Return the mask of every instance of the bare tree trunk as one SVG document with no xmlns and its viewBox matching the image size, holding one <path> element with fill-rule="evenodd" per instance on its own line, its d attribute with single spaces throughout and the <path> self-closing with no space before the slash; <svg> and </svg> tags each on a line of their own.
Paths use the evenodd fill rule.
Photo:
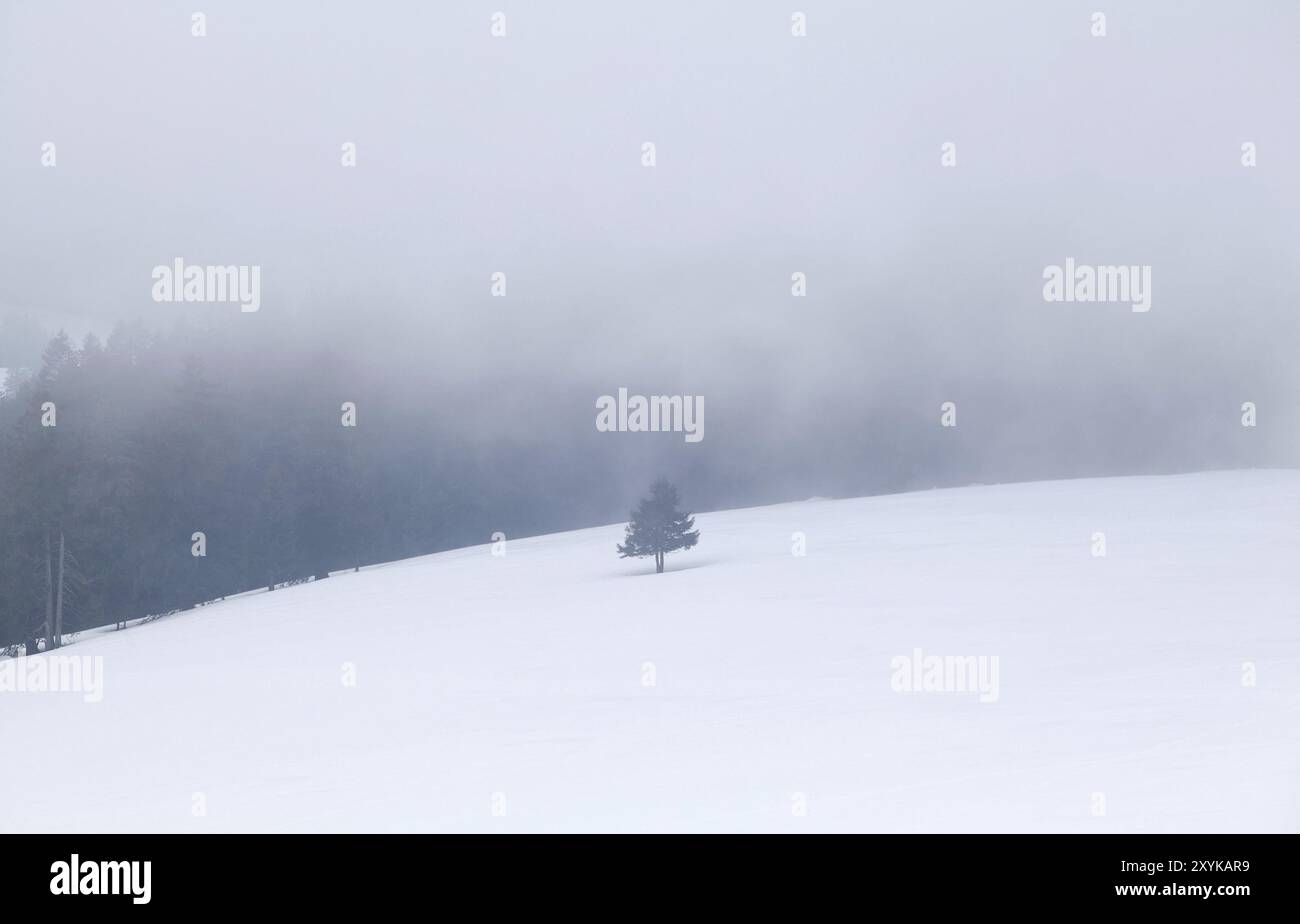
<svg viewBox="0 0 1300 924">
<path fill-rule="evenodd" d="M 655 556 L 657 573 L 663 573 L 664 569 L 664 552 L 656 552 Z"/>
<path fill-rule="evenodd" d="M 47 529 L 45 536 L 46 553 L 46 577 L 47 583 L 45 624 L 44 633 L 47 640 L 47 648 L 54 648 L 54 597 L 52 551 L 49 533 Z"/>
<path fill-rule="evenodd" d="M 65 574 L 65 536 L 61 530 L 60 535 L 55 607 L 54 612 L 54 647 L 60 647 L 63 630 L 63 597 Z"/>
</svg>

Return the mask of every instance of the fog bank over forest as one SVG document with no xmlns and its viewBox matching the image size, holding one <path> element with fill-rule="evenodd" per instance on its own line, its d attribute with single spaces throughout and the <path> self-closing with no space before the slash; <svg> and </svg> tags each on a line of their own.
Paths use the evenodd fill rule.
<svg viewBox="0 0 1300 924">
<path fill-rule="evenodd" d="M 1296 464 L 1298 183 L 1286 153 L 1300 148 L 1294 104 L 1298 10 L 1284 3 L 1245 7 L 1159 1 L 1112 13 L 1105 38 L 1090 36 L 1086 15 L 1064 4 L 822 4 L 809 12 L 807 38 L 791 38 L 789 11 L 770 3 L 730 10 L 676 1 L 628 11 L 575 3 L 511 11 L 505 37 L 489 34 L 490 5 L 390 4 L 381 16 L 351 4 L 223 4 L 196 38 L 187 13 L 165 4 L 112 2 L 92 5 L 6 5 L 0 13 L 0 119 L 15 142 L 0 152 L 6 211 L 23 219 L 0 226 L 9 270 L 0 281 L 0 367 L 32 366 L 58 328 L 106 339 L 118 323 L 139 324 L 165 340 L 168 365 L 194 356 L 250 420 L 271 390 L 293 390 L 323 416 L 356 401 L 361 441 L 374 437 L 475 462 L 455 483 L 478 496 L 527 485 L 536 506 L 515 528 L 541 531 L 618 520 L 653 475 L 668 474 L 697 509 L 985 482 Z M 708 435 L 695 445 L 674 434 L 596 433 L 596 400 L 623 386 L 635 393 L 703 396 Z M 261 310 L 151 300 L 151 270 L 175 260 L 261 267 Z M 1152 309 L 1043 301 L 1043 268 L 1067 260 L 1152 267 Z M 1258 406 L 1259 427 L 1239 425 L 1246 401 Z M 955 403 L 957 427 L 939 427 L 943 403 Z M 1258 166 L 1241 165 L 1245 141 L 1259 146 Z M 57 143 L 57 167 L 41 165 L 44 142 Z M 806 274 L 807 295 L 791 296 L 793 272 Z M 356 144 L 356 167 L 341 166 L 343 144 Z M 491 294 L 496 272 L 509 280 L 505 298 Z M 644 143 L 656 144 L 654 168 L 641 165 Z M 955 144 L 955 167 L 940 164 L 946 142 Z"/>
</svg>

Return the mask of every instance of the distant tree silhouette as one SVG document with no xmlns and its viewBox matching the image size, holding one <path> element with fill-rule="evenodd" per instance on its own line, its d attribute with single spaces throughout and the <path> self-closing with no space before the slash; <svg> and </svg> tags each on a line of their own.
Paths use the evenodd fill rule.
<svg viewBox="0 0 1300 924">
<path fill-rule="evenodd" d="M 695 547 L 699 538 L 699 531 L 694 529 L 694 517 L 677 509 L 680 501 L 676 487 L 661 477 L 651 487 L 649 496 L 641 500 L 631 515 L 624 542 L 616 547 L 620 557 L 655 557 L 657 574 L 664 572 L 664 557 L 668 552 Z"/>
</svg>

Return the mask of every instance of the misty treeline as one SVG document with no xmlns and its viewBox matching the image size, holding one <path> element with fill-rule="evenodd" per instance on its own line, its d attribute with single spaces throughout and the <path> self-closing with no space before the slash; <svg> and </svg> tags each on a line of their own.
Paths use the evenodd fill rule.
<svg viewBox="0 0 1300 924">
<path fill-rule="evenodd" d="M 184 328 L 162 333 L 124 324 L 103 342 L 92 335 L 76 345 L 62 333 L 47 346 L 38 369 L 12 370 L 0 404 L 0 645 L 44 638 L 53 593 L 62 595 L 63 633 L 163 613 L 235 593 L 339 570 L 487 541 L 496 529 L 513 536 L 574 525 L 595 515 L 573 500 L 584 475 L 543 471 L 539 455 L 525 446 L 452 438 L 443 423 L 458 413 L 455 396 L 444 394 L 385 394 L 382 372 L 361 377 L 340 351 L 215 338 Z M 345 401 L 357 405 L 356 428 L 343 426 Z M 59 577 L 60 542 L 66 551 Z"/>
<path fill-rule="evenodd" d="M 971 369 L 936 382 L 929 366 L 885 387 L 864 363 L 840 363 L 833 385 L 772 374 L 768 354 L 697 356 L 667 375 L 623 349 L 591 350 L 584 339 L 563 346 L 546 340 L 528 315 L 483 312 L 481 329 L 466 329 L 439 311 L 395 325 L 371 308 L 351 315 L 346 329 L 301 312 L 194 315 L 165 330 L 123 323 L 102 341 L 57 336 L 37 359 L 32 327 L 1 327 L 0 359 L 10 370 L 0 401 L 0 646 L 30 641 L 62 599 L 64 632 L 119 622 L 312 575 L 481 543 L 499 531 L 512 538 L 623 521 L 629 505 L 660 472 L 685 487 L 697 511 L 824 496 L 840 497 L 971 483 L 1294 463 L 1294 427 L 1240 425 L 1241 401 L 1282 387 L 1269 379 L 1239 381 L 1212 363 L 1192 378 L 1104 384 L 1066 370 L 1062 385 L 1043 391 L 1013 380 L 988 384 Z M 677 433 L 604 433 L 596 429 L 597 398 L 623 386 L 648 393 L 707 394 L 711 415 L 707 439 L 690 445 Z M 957 407 L 955 428 L 942 426 L 941 410 L 950 398 Z M 356 405 L 356 428 L 342 426 L 343 404 Z M 1273 423 L 1289 402 L 1260 404 Z M 203 533 L 206 555 L 194 557 L 195 533 Z"/>
</svg>

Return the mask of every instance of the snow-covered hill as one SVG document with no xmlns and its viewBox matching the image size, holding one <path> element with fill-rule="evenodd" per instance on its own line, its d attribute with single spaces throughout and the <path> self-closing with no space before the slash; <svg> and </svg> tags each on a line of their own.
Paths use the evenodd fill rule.
<svg viewBox="0 0 1300 924">
<path fill-rule="evenodd" d="M 699 515 L 700 547 L 668 557 L 668 573 L 614 556 L 621 525 L 509 542 L 502 557 L 485 544 L 206 607 L 120 632 L 87 633 L 61 654 L 104 658 L 102 702 L 73 693 L 0 693 L 0 830 L 223 831 L 827 831 L 1297 831 L 1300 807 L 1300 471 L 1258 471 L 987 486 L 838 501 L 817 501 Z M 918 648 L 923 656 L 997 656 L 996 699 L 971 692 L 897 692 L 899 670 Z M 806 536 L 806 556 L 792 555 L 795 532 Z"/>
</svg>

